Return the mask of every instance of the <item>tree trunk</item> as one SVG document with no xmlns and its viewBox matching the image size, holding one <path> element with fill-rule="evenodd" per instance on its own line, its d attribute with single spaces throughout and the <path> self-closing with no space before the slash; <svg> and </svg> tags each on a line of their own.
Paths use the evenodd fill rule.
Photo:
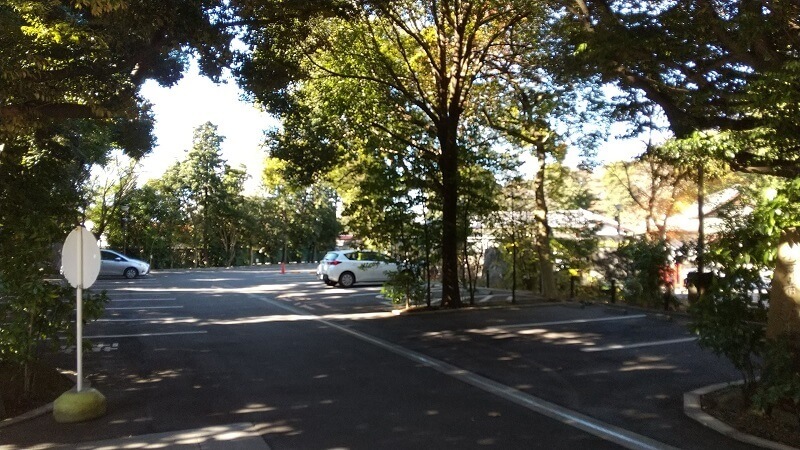
<svg viewBox="0 0 800 450">
<path fill-rule="evenodd" d="M 426 289 L 426 305 L 429 309 L 431 306 L 431 278 L 432 274 L 431 269 L 431 250 L 430 227 L 430 222 L 427 215 L 428 205 L 426 196 L 423 193 L 423 207 L 424 231 L 424 238 L 425 256 L 424 265 Z"/>
<path fill-rule="evenodd" d="M 475 281 L 473 275 L 473 269 L 470 263 L 469 238 L 470 234 L 469 229 L 470 225 L 469 220 L 469 206 L 461 208 L 463 209 L 463 221 L 462 226 L 464 230 L 462 246 L 463 244 L 463 257 L 464 261 L 463 265 L 465 273 L 464 276 L 464 285 L 467 287 L 469 296 L 469 305 L 474 307 L 475 297 Z"/>
<path fill-rule="evenodd" d="M 546 158 L 546 151 L 543 144 L 538 144 L 536 149 L 538 164 L 538 170 L 536 176 L 536 190 L 535 195 L 536 211 L 535 215 L 536 225 L 535 229 L 536 237 L 536 244 L 539 261 L 541 278 L 541 294 L 548 299 L 556 296 L 556 286 L 553 265 L 553 257 L 550 242 L 552 235 L 552 230 L 548 223 L 547 216 L 547 207 L 544 188 L 545 182 Z"/>
<path fill-rule="evenodd" d="M 457 120 L 452 118 L 439 125 L 439 141 L 441 148 L 441 152 L 439 160 L 442 177 L 441 191 L 442 195 L 442 232 L 441 241 L 442 263 L 442 307 L 457 308 L 462 306 L 460 297 L 458 273 L 458 193 L 459 187 L 458 154 L 458 147 L 456 139 L 456 130 Z"/>
<path fill-rule="evenodd" d="M 516 305 L 516 298 L 517 276 L 517 235 L 516 224 L 513 224 L 514 228 L 512 232 L 512 238 L 513 242 L 512 251 L 512 298 L 511 303 Z"/>
<path fill-rule="evenodd" d="M 770 301 L 767 324 L 766 336 L 773 339 L 785 336 L 790 338 L 790 342 L 794 342 L 796 347 L 800 333 L 800 233 L 795 227 L 782 232 L 777 252 L 777 260 L 770 292 Z"/>
</svg>

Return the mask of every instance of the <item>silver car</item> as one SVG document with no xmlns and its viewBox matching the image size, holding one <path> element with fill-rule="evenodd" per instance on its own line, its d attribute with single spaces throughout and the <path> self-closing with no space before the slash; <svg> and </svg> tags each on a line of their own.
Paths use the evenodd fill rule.
<svg viewBox="0 0 800 450">
<path fill-rule="evenodd" d="M 120 253 L 104 248 L 101 252 L 101 262 L 99 275 L 104 276 L 123 276 L 128 279 L 132 279 L 142 275 L 146 275 L 150 269 L 150 265 L 143 261 L 129 257 Z"/>
</svg>

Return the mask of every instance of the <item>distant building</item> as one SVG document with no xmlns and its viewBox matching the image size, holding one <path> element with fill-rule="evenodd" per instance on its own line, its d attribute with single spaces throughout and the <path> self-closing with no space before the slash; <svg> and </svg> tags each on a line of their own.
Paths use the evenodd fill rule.
<svg viewBox="0 0 800 450">
<path fill-rule="evenodd" d="M 703 208 L 704 228 L 704 234 L 710 236 L 719 232 L 723 224 L 723 220 L 719 216 L 719 210 L 738 201 L 741 195 L 738 187 L 734 186 L 705 196 Z M 699 234 L 699 202 L 695 202 L 686 207 L 679 213 L 668 218 L 666 224 L 666 233 L 670 240 L 685 241 L 696 240 Z M 744 207 L 744 214 L 749 213 L 749 209 Z"/>
<path fill-rule="evenodd" d="M 603 239 L 620 240 L 627 236 L 632 236 L 637 233 L 630 228 L 623 226 L 619 220 L 615 218 L 611 218 L 585 209 L 577 209 L 573 210 L 556 210 L 548 212 L 548 222 L 553 231 L 554 238 L 567 239 L 576 239 L 585 235 L 585 231 L 590 230 L 594 230 L 592 235 Z"/>
</svg>

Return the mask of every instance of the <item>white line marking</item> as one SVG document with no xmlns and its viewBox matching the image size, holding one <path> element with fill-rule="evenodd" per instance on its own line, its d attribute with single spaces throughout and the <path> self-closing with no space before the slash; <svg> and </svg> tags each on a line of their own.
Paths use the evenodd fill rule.
<svg viewBox="0 0 800 450">
<path fill-rule="evenodd" d="M 117 291 L 106 292 L 106 295 L 110 297 L 117 297 L 132 296 L 136 295 L 141 296 L 147 296 L 150 298 L 154 298 L 166 296 L 171 294 L 164 292 L 154 292 L 147 290 L 121 290 Z"/>
<path fill-rule="evenodd" d="M 170 321 L 185 320 L 192 319 L 192 317 L 169 317 L 167 318 L 153 318 L 145 319 L 147 318 L 127 319 L 98 319 L 94 322 L 143 322 L 150 321 L 154 322 L 159 321 Z"/>
<path fill-rule="evenodd" d="M 619 350 L 629 349 L 653 346 L 667 345 L 681 343 L 692 342 L 697 340 L 697 337 L 688 337 L 690 338 L 669 339 L 671 340 L 656 341 L 628 344 L 617 344 L 598 347 L 586 347 L 581 349 L 582 352 L 595 352 Z"/>
<path fill-rule="evenodd" d="M 538 327 L 556 325 L 575 324 L 599 322 L 635 319 L 638 319 L 648 317 L 644 314 L 640 314 L 638 315 L 631 315 L 602 318 L 588 319 L 581 319 L 561 321 L 541 322 L 537 323 L 505 325 L 496 327 L 497 328 L 505 329 L 512 328 Z"/>
<path fill-rule="evenodd" d="M 629 449 L 642 450 L 659 450 L 678 449 L 650 438 L 601 421 L 552 403 L 458 367 L 392 343 L 346 327 L 312 314 L 310 320 L 315 320 L 337 330 L 406 358 L 504 399 L 567 425 L 581 430 Z M 279 308 L 301 315 L 310 315 L 304 311 L 276 300 L 253 294 L 247 295 Z"/>
<path fill-rule="evenodd" d="M 495 295 L 487 295 L 485 296 L 480 298 L 476 298 L 475 301 L 477 303 L 485 303 L 491 300 L 494 296 Z"/>
<path fill-rule="evenodd" d="M 160 336 L 178 335 L 201 334 L 206 334 L 208 331 L 191 331 L 187 332 L 176 332 L 154 333 L 129 334 L 111 335 L 103 335 L 85 336 L 85 338 L 90 339 L 113 338 L 145 337 Z"/>
<path fill-rule="evenodd" d="M 105 308 L 105 310 L 140 310 L 161 309 L 176 309 L 183 308 L 183 306 L 151 306 L 149 307 L 113 307 Z"/>
<path fill-rule="evenodd" d="M 112 299 L 109 301 L 114 302 L 123 302 L 146 301 L 173 301 L 175 300 L 174 296 L 173 298 L 136 298 L 116 299 Z"/>
<path fill-rule="evenodd" d="M 380 294 L 379 290 L 375 292 L 368 293 L 348 294 L 343 294 L 341 298 L 363 297 L 369 296 L 376 297 Z"/>
</svg>

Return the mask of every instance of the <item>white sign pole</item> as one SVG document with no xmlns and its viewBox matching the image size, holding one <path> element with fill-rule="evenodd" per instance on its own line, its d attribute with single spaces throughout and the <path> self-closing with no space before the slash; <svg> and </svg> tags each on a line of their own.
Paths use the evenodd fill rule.
<svg viewBox="0 0 800 450">
<path fill-rule="evenodd" d="M 62 248 L 62 273 L 71 286 L 77 289 L 76 308 L 76 329 L 77 379 L 76 388 L 64 393 L 53 402 L 53 414 L 56 421 L 60 423 L 69 423 L 89 420 L 100 416 L 106 413 L 106 398 L 95 389 L 90 387 L 84 388 L 83 359 L 83 290 L 92 287 L 99 273 L 101 262 L 101 253 L 97 245 L 96 238 L 87 230 L 81 226 L 77 226 L 67 237 Z"/>
<path fill-rule="evenodd" d="M 83 315 L 82 311 L 83 277 L 83 233 L 79 231 L 78 238 L 77 264 L 78 278 L 76 306 L 77 310 L 76 325 L 77 371 L 77 392 L 81 392 L 83 388 L 83 367 L 82 363 L 83 349 Z"/>
</svg>

